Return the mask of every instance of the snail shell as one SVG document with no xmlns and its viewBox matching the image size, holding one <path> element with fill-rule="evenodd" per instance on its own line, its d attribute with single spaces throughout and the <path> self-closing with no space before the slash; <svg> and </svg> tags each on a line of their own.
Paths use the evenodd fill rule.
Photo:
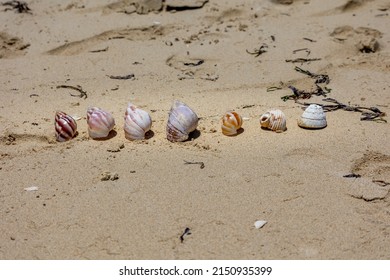
<svg viewBox="0 0 390 280">
<path fill-rule="evenodd" d="M 57 111 L 55 115 L 55 122 L 56 140 L 60 142 L 68 141 L 69 140 L 76 136 L 77 132 L 77 124 L 75 120 L 69 115 L 61 111 Z"/>
<path fill-rule="evenodd" d="M 149 113 L 137 107 L 131 103 L 128 103 L 128 107 L 127 107 L 124 119 L 125 120 L 124 129 L 125 133 L 125 137 L 129 140 L 140 140 L 145 139 L 145 134 L 151 129 L 152 121 Z"/>
<path fill-rule="evenodd" d="M 237 112 L 233 111 L 229 111 L 223 116 L 222 121 L 222 126 L 221 126 L 223 134 L 229 136 L 237 135 L 237 131 L 241 128 L 243 122 L 242 118 Z"/>
<path fill-rule="evenodd" d="M 167 139 L 172 142 L 180 142 L 184 141 L 188 139 L 190 133 L 195 130 L 198 124 L 198 117 L 194 111 L 189 107 L 185 104 L 177 100 L 175 100 L 170 110 L 167 124 L 166 129 Z"/>
<path fill-rule="evenodd" d="M 269 129 L 276 132 L 282 132 L 286 130 L 286 118 L 284 114 L 281 110 L 271 110 L 261 115 L 260 119 L 260 123 L 261 127 Z"/>
<path fill-rule="evenodd" d="M 108 136 L 110 131 L 114 128 L 115 124 L 115 121 L 111 113 L 108 112 L 100 108 L 96 107 L 89 107 L 87 111 L 87 116 L 88 132 L 90 137 L 94 139 L 103 138 L 107 137 Z"/>
<path fill-rule="evenodd" d="M 327 126 L 326 116 L 322 106 L 315 104 L 310 104 L 306 109 L 298 120 L 298 126 L 302 127 L 303 128 L 315 129 L 319 129 L 323 128 Z"/>
</svg>

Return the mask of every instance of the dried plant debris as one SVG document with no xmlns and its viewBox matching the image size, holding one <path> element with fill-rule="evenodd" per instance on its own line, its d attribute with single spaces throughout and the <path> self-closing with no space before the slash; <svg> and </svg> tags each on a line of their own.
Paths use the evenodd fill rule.
<svg viewBox="0 0 390 280">
<path fill-rule="evenodd" d="M 9 1 L 2 3 L 2 6 L 6 6 L 7 8 L 6 7 L 4 11 L 13 10 L 18 13 L 30 13 L 31 15 L 31 9 L 29 8 L 27 3 L 22 1 Z"/>
<path fill-rule="evenodd" d="M 296 59 L 286 59 L 285 62 L 298 63 L 305 63 L 314 61 L 318 61 L 322 59 L 320 58 L 298 58 Z"/>
<path fill-rule="evenodd" d="M 387 121 L 382 117 L 386 117 L 386 113 L 375 107 L 366 107 L 355 105 L 355 106 L 343 104 L 332 98 L 326 98 L 321 101 L 336 103 L 332 105 L 328 104 L 321 104 L 315 103 L 323 107 L 324 111 L 328 112 L 331 111 L 335 111 L 340 109 L 342 110 L 356 112 L 361 112 L 361 116 L 360 120 L 363 121 L 373 121 L 386 123 Z M 301 103 L 297 101 L 296 100 L 297 103 L 302 105 L 307 106 L 311 105 L 311 103 Z"/>
<path fill-rule="evenodd" d="M 75 86 L 67 85 L 60 85 L 55 88 L 63 88 L 72 89 L 77 91 L 81 93 L 79 94 L 72 94 L 70 93 L 71 96 L 76 97 L 82 98 L 86 99 L 88 96 L 87 97 L 87 92 L 83 90 L 81 86 L 79 85 Z"/>
<path fill-rule="evenodd" d="M 298 72 L 305 74 L 314 79 L 316 84 L 322 83 L 329 84 L 330 80 L 329 76 L 324 74 L 316 74 L 298 67 L 295 67 L 294 70 L 296 70 Z"/>
<path fill-rule="evenodd" d="M 112 79 L 127 80 L 129 80 L 127 79 L 133 80 L 135 79 L 135 75 L 133 74 L 130 74 L 121 76 L 110 75 L 107 75 L 107 78 L 108 76 L 111 80 Z"/>
<path fill-rule="evenodd" d="M 315 80 L 314 82 L 315 84 L 315 89 L 311 91 L 307 91 L 298 89 L 291 85 L 287 87 L 293 91 L 293 95 L 287 95 L 280 98 L 284 101 L 290 100 L 304 99 L 308 99 L 313 95 L 326 97 L 326 95 L 332 90 L 325 86 L 319 85 L 321 84 L 325 84 L 325 85 L 329 84 L 330 80 L 329 76 L 324 74 L 316 74 L 309 71 L 296 66 L 294 69 L 296 71 L 306 75 Z M 280 88 L 276 87 L 272 87 L 267 89 L 267 91 L 272 91 Z"/>
<path fill-rule="evenodd" d="M 205 166 L 204 162 L 192 162 L 184 160 L 184 164 L 196 164 L 200 165 L 200 169 L 203 169 Z"/>
<path fill-rule="evenodd" d="M 247 50 L 246 51 L 248 54 L 253 55 L 256 57 L 257 57 L 266 52 L 267 52 L 268 46 L 266 44 L 262 44 L 258 49 L 253 49 L 255 50 L 251 52 Z"/>
<path fill-rule="evenodd" d="M 352 173 L 348 174 L 342 176 L 345 178 L 359 178 L 362 176 L 359 174 Z"/>
<path fill-rule="evenodd" d="M 184 240 L 184 238 L 185 236 L 190 235 L 191 235 L 191 233 L 190 228 L 186 227 L 182 234 L 180 236 L 180 240 L 182 244 Z"/>
</svg>

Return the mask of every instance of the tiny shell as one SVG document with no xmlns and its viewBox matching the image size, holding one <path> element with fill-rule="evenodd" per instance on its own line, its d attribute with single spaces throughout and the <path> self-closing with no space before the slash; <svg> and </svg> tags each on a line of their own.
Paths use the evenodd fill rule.
<svg viewBox="0 0 390 280">
<path fill-rule="evenodd" d="M 88 132 L 90 137 L 94 139 L 103 138 L 107 137 L 112 129 L 113 129 L 115 125 L 115 121 L 112 115 L 108 112 L 100 108 L 96 107 L 89 107 L 87 111 L 87 116 Z"/>
<path fill-rule="evenodd" d="M 69 115 L 61 111 L 57 111 L 55 115 L 55 123 L 56 137 L 57 141 L 62 142 L 67 141 L 71 139 L 76 136 L 77 132 L 77 124 L 75 120 Z"/>
<path fill-rule="evenodd" d="M 223 134 L 229 136 L 237 135 L 237 131 L 241 128 L 243 122 L 242 118 L 237 112 L 233 111 L 229 111 L 223 116 L 222 121 L 222 126 L 221 124 L 222 132 Z"/>
<path fill-rule="evenodd" d="M 255 222 L 254 225 L 256 229 L 259 229 L 263 227 L 263 226 L 268 222 L 263 220 L 259 220 Z"/>
<path fill-rule="evenodd" d="M 303 128 L 315 129 L 319 129 L 323 128 L 327 126 L 326 116 L 324 111 L 323 110 L 322 106 L 315 104 L 311 104 L 311 105 L 307 107 L 298 121 L 298 126 L 302 127 Z"/>
<path fill-rule="evenodd" d="M 37 186 L 32 186 L 24 188 L 25 191 L 38 191 L 39 189 L 39 187 Z"/>
<path fill-rule="evenodd" d="M 261 115 L 260 119 L 260 123 L 261 127 L 269 129 L 276 132 L 282 132 L 286 130 L 286 118 L 283 112 L 280 110 L 274 109 L 276 110 L 271 110 Z"/>
<path fill-rule="evenodd" d="M 125 133 L 125 137 L 129 140 L 140 140 L 145 139 L 145 134 L 151 129 L 152 121 L 149 113 L 137 107 L 130 102 L 126 110 L 124 121 L 125 119 L 124 129 Z"/>
<path fill-rule="evenodd" d="M 187 140 L 189 136 L 189 133 L 193 132 L 196 128 L 198 124 L 198 117 L 192 109 L 182 102 L 175 100 L 173 104 L 169 113 L 168 122 L 167 121 L 166 131 L 167 139 L 172 142 L 181 142 Z"/>
</svg>

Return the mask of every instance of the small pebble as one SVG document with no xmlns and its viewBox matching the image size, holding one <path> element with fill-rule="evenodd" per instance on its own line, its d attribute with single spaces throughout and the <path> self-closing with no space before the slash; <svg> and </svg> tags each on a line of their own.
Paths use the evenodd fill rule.
<svg viewBox="0 0 390 280">
<path fill-rule="evenodd" d="M 105 172 L 101 174 L 102 176 L 100 180 L 102 181 L 106 181 L 110 180 L 112 181 L 117 180 L 119 179 L 119 175 L 117 173 Z"/>
</svg>

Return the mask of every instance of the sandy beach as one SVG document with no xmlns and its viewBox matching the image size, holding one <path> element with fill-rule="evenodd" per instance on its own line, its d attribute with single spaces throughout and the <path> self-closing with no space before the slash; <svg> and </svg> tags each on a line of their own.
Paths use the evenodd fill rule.
<svg viewBox="0 0 390 280">
<path fill-rule="evenodd" d="M 0 259 L 304 259 L 390 259 L 390 129 L 388 116 L 390 112 L 390 4 L 388 0 L 286 0 L 282 1 L 262 0 L 186 0 L 81 0 L 30 0 L 25 7 L 16 1 L 3 2 L 0 8 L 0 236 Z M 200 119 L 197 128 L 185 142 L 169 142 L 166 135 L 168 115 L 174 100 L 180 100 L 192 108 Z M 126 139 L 123 127 L 126 109 L 129 102 L 148 112 L 153 120 L 149 139 L 136 141 Z M 114 115 L 116 126 L 107 139 L 95 140 L 89 137 L 86 111 L 91 106 L 103 108 Z M 315 130 L 303 129 L 296 124 L 307 104 L 325 105 L 327 127 Z M 54 119 L 56 111 L 65 112 L 76 119 L 78 135 L 66 142 L 56 142 Z M 260 127 L 259 116 L 273 109 L 280 109 L 286 115 L 287 130 L 278 133 Z M 235 136 L 224 136 L 221 131 L 221 118 L 229 110 L 235 110 L 244 119 L 241 132 Z M 261 220 L 268 223 L 257 229 L 254 223 Z"/>
</svg>

